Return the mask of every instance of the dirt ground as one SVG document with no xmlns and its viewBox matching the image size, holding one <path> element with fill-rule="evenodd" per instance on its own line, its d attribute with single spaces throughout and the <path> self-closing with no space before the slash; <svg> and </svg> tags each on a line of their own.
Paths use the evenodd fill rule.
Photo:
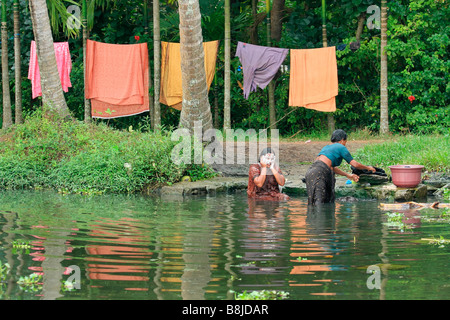
<svg viewBox="0 0 450 320">
<path fill-rule="evenodd" d="M 279 159 L 281 164 L 290 164 L 309 163 L 313 162 L 317 155 L 324 146 L 332 143 L 328 141 L 313 141 L 309 142 L 279 142 L 280 157 Z M 346 146 L 351 153 L 355 152 L 357 149 L 361 148 L 370 143 L 376 143 L 379 141 L 371 140 L 359 140 L 357 141 L 348 141 Z"/>
</svg>

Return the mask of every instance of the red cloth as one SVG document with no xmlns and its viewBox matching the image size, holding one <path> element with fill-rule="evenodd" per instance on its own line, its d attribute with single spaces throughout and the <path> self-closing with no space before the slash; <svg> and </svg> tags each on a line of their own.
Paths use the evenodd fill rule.
<svg viewBox="0 0 450 320">
<path fill-rule="evenodd" d="M 114 118 L 134 115 L 149 111 L 149 67 L 147 43 L 125 45 L 109 44 L 87 40 L 86 59 L 86 98 L 91 100 L 91 113 L 93 118 Z"/>
<path fill-rule="evenodd" d="M 259 187 L 254 183 L 254 179 L 261 175 L 261 168 L 260 164 L 251 164 L 249 170 L 249 176 L 247 193 L 249 198 L 253 198 L 263 200 L 286 200 L 290 198 L 288 196 L 280 192 L 278 183 L 275 178 L 273 174 L 267 174 L 263 186 Z M 282 174 L 281 170 L 282 169 L 278 168 L 278 173 Z M 271 169 L 267 169 L 267 173 L 268 171 Z"/>
</svg>

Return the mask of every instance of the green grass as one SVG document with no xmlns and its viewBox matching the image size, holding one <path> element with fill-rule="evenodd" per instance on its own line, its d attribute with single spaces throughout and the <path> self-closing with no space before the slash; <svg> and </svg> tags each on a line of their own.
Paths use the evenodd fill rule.
<svg viewBox="0 0 450 320">
<path fill-rule="evenodd" d="M 64 193 L 133 193 L 179 181 L 183 175 L 191 175 L 192 180 L 209 177 L 213 174 L 208 168 L 200 165 L 175 165 L 171 158 L 172 149 L 178 142 L 171 141 L 170 132 L 143 132 L 135 130 L 115 130 L 103 124 L 88 124 L 78 121 L 62 121 L 48 118 L 37 113 L 27 118 L 25 124 L 15 126 L 0 135 L 0 189 L 28 189 L 49 188 L 58 190 Z"/>
<path fill-rule="evenodd" d="M 388 170 L 389 166 L 394 165 L 409 164 L 424 165 L 424 171 L 435 172 L 450 172 L 450 137 L 441 135 L 419 136 L 411 135 L 394 137 L 385 142 L 368 145 L 356 151 L 353 155 L 358 162 L 368 165 L 374 165 Z"/>
</svg>

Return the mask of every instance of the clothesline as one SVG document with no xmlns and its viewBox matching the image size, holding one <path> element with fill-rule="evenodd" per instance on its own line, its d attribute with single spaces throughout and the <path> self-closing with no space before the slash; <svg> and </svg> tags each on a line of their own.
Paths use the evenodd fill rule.
<svg viewBox="0 0 450 320">
<path fill-rule="evenodd" d="M 240 59 L 244 74 L 244 98 L 248 99 L 250 92 L 255 92 L 257 87 L 263 89 L 271 82 L 289 53 L 291 65 L 289 84 L 289 106 L 303 107 L 320 111 L 329 112 L 335 111 L 335 97 L 338 91 L 337 78 L 336 47 L 305 49 L 290 49 L 256 45 L 237 41 L 236 57 Z M 88 40 L 87 60 L 86 69 L 86 99 L 91 99 L 92 105 L 92 117 L 111 118 L 134 115 L 149 110 L 148 95 L 144 93 L 148 91 L 148 50 L 147 43 L 124 45 L 109 44 Z M 181 75 L 179 51 L 180 43 L 171 43 L 162 41 L 160 46 L 168 48 L 174 44 L 175 51 L 161 50 L 161 75 L 160 102 L 181 110 Z M 71 60 L 67 43 L 54 43 L 62 85 L 66 93 L 71 86 L 69 75 L 71 70 Z M 205 57 L 205 71 L 207 71 L 207 84 L 209 88 L 214 77 L 219 40 L 204 43 Z M 30 55 L 29 79 L 33 81 L 33 98 L 41 94 L 38 64 L 33 40 Z M 123 72 L 119 77 L 116 73 L 118 66 L 122 66 Z M 172 99 L 176 103 L 168 103 L 168 99 Z M 131 70 L 129 62 L 134 61 Z M 102 59 L 95 59 L 100 55 Z M 212 44 L 209 48 L 206 43 Z M 176 68 L 170 66 L 176 64 Z"/>
</svg>

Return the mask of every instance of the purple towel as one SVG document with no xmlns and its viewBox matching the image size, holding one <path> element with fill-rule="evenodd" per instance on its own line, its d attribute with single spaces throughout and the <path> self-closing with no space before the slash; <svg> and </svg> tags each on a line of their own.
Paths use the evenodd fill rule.
<svg viewBox="0 0 450 320">
<path fill-rule="evenodd" d="M 268 85 L 273 78 L 288 54 L 289 50 L 280 48 L 267 47 L 238 42 L 236 54 L 239 58 L 243 68 L 243 83 L 244 98 L 248 99 L 250 92 L 255 92 L 258 85 L 262 90 Z"/>
</svg>

